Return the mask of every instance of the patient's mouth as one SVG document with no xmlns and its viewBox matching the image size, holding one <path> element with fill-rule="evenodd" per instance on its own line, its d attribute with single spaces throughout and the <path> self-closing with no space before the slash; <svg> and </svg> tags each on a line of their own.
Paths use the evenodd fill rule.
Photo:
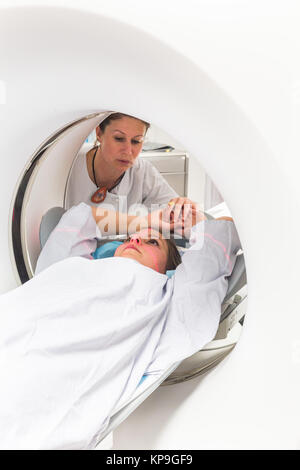
<svg viewBox="0 0 300 470">
<path fill-rule="evenodd" d="M 135 250 L 136 251 L 140 253 L 140 249 L 139 251 L 135 246 L 131 245 L 127 246 L 124 250 L 124 251 L 130 248 Z"/>
</svg>

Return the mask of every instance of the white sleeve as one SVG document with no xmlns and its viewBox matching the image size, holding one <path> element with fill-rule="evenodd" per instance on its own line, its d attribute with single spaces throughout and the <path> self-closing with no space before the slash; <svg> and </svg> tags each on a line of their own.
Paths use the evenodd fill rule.
<svg viewBox="0 0 300 470">
<path fill-rule="evenodd" d="M 182 258 L 182 262 L 176 269 L 174 276 L 168 282 L 173 282 L 173 296 L 167 314 L 165 326 L 159 346 L 156 351 L 151 364 L 147 372 L 151 373 L 165 368 L 194 354 L 214 338 L 218 328 L 222 302 L 226 294 L 228 285 L 227 277 L 231 274 L 240 246 L 240 242 L 233 222 L 222 220 L 207 220 L 198 224 L 192 229 L 191 240 L 192 247 L 186 251 Z"/>
<path fill-rule="evenodd" d="M 63 214 L 58 224 L 50 235 L 43 248 L 38 258 L 35 273 L 36 274 L 45 269 L 49 266 L 68 257 L 79 256 L 92 259 L 91 253 L 97 248 L 97 238 L 101 238 L 101 233 L 92 214 L 91 207 L 83 202 L 78 205 L 71 208 Z"/>
<path fill-rule="evenodd" d="M 151 204 L 160 204 L 158 205 L 166 204 L 173 198 L 178 197 L 178 195 L 173 188 L 169 185 L 165 179 L 159 172 L 150 162 L 144 161 L 143 163 L 145 166 L 145 174 L 143 188 L 143 198 L 142 203 L 149 208 L 151 208 Z"/>
<path fill-rule="evenodd" d="M 182 258 L 182 264 L 178 266 L 175 274 L 180 282 L 188 283 L 191 280 L 198 283 L 209 283 L 217 279 L 230 276 L 235 262 L 237 253 L 241 247 L 239 239 L 234 223 L 226 220 L 206 220 L 199 223 L 192 228 L 189 242 L 191 246 L 184 254 Z"/>
</svg>

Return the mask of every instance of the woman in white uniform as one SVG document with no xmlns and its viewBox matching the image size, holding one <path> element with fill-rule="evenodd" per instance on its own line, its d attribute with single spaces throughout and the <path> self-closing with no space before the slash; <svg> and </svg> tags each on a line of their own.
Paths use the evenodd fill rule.
<svg viewBox="0 0 300 470">
<path fill-rule="evenodd" d="M 125 114 L 114 112 L 106 112 L 96 130 L 98 145 L 89 150 L 85 156 L 76 159 L 71 170 L 68 193 L 66 203 L 67 209 L 82 202 L 99 207 L 100 206 L 123 213 L 134 214 L 138 205 L 144 205 L 147 211 L 157 210 L 158 206 L 165 205 L 172 200 L 175 207 L 175 218 L 179 215 L 183 205 L 187 203 L 192 203 L 189 199 L 180 197 L 178 195 L 150 162 L 137 158 L 140 154 L 149 123 Z"/>
</svg>

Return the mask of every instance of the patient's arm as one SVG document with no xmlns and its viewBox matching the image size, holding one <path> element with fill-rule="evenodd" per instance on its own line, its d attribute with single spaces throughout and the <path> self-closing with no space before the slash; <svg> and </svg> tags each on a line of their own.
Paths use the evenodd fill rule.
<svg viewBox="0 0 300 470">
<path fill-rule="evenodd" d="M 101 238 L 102 235 L 94 220 L 90 206 L 84 203 L 78 205 L 73 207 L 64 213 L 55 229 L 51 233 L 40 254 L 37 263 L 35 273 L 36 274 L 43 270 L 54 263 L 73 256 L 80 256 L 88 258 L 92 258 L 91 253 L 94 252 L 97 246 L 97 238 Z"/>
<path fill-rule="evenodd" d="M 190 239 L 191 247 L 182 257 L 182 263 L 176 268 L 175 275 L 168 282 L 173 289 L 173 293 L 166 319 L 166 323 L 159 346 L 148 369 L 147 373 L 163 369 L 170 366 L 169 358 L 172 357 L 173 362 L 179 361 L 203 348 L 203 346 L 213 339 L 218 328 L 222 302 L 226 294 L 228 285 L 227 277 L 231 274 L 240 245 L 238 235 L 234 225 L 231 220 L 208 220 L 200 223 L 193 227 Z"/>
<path fill-rule="evenodd" d="M 221 305 L 227 291 L 228 284 L 227 277 L 230 276 L 235 263 L 237 253 L 241 247 L 239 239 L 234 223 L 230 220 L 209 220 L 199 223 L 193 227 L 190 239 L 191 247 L 182 257 L 182 264 L 178 266 L 175 273 L 174 294 L 173 299 L 175 309 L 179 309 L 178 314 L 185 319 L 187 325 L 191 320 L 196 323 L 198 318 L 199 336 L 207 335 L 207 342 L 212 339 L 217 329 L 221 312 Z M 205 330 L 201 329 L 205 323 Z M 182 302 L 187 299 L 186 305 Z"/>
</svg>

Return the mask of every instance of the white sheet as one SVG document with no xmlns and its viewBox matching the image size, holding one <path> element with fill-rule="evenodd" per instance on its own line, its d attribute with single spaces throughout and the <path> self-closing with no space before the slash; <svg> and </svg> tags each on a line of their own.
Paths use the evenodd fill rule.
<svg viewBox="0 0 300 470">
<path fill-rule="evenodd" d="M 97 244 L 93 237 L 99 235 L 89 207 L 83 203 L 67 212 L 49 238 L 38 260 L 37 275 L 22 286 L 0 297 L 1 326 L 0 337 L 0 367 L 1 375 L 0 400 L 0 445 L 2 449 L 92 449 L 99 434 L 103 432 L 110 416 L 121 399 L 131 398 L 145 370 L 149 373 L 163 369 L 194 353 L 213 338 L 218 326 L 221 303 L 227 288 L 225 276 L 230 275 L 239 245 L 238 238 L 233 223 L 224 221 L 212 221 L 200 224 L 194 228 L 191 242 L 195 244 L 183 257 L 183 263 L 177 269 L 174 277 L 170 279 L 128 258 L 111 258 L 99 260 L 85 259 Z"/>
</svg>

